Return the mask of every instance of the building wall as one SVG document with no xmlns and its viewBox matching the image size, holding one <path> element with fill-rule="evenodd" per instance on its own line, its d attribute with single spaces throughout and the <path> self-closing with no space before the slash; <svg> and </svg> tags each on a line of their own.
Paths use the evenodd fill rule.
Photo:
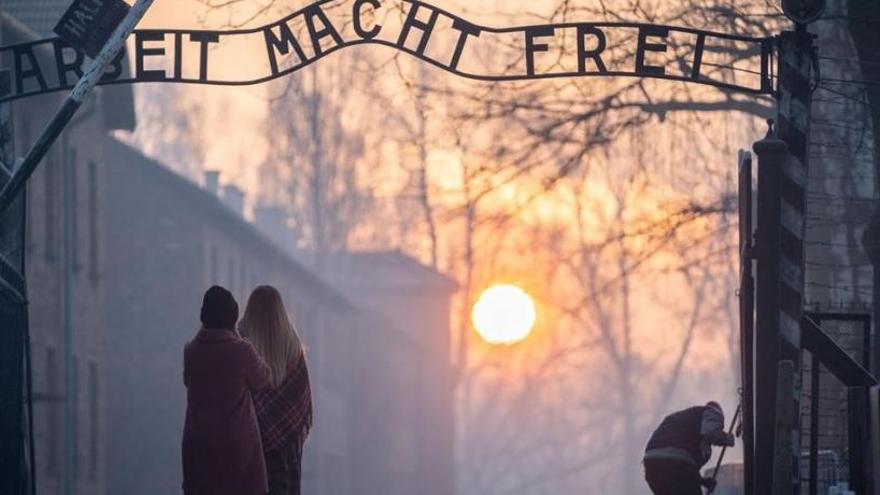
<svg viewBox="0 0 880 495">
<path fill-rule="evenodd" d="M 103 493 L 107 454 L 105 449 L 106 429 L 102 308 L 105 290 L 101 214 L 103 205 L 104 165 L 102 142 L 111 128 L 131 127 L 133 123 L 133 100 L 130 88 L 120 90 L 96 89 L 51 149 L 27 185 L 26 256 L 33 382 L 36 492 L 43 494 L 63 493 L 66 472 L 70 475 L 72 493 Z M 3 1 L 0 10 L 4 44 L 24 42 L 50 35 L 51 28 L 70 2 L 66 0 Z M 21 99 L 12 104 L 17 156 L 25 153 L 62 103 L 63 93 Z M 54 68 L 54 58 L 48 49 L 34 53 L 43 68 Z M 70 439 L 65 438 L 65 401 L 72 401 Z M 68 373 L 65 331 L 72 335 Z M 64 392 L 68 378 L 73 386 L 69 396 Z M 69 460 L 65 457 L 66 445 L 71 445 L 72 456 Z"/>
<path fill-rule="evenodd" d="M 181 484 L 179 461 L 179 444 L 185 393 L 182 383 L 182 345 L 196 332 L 204 269 L 201 249 L 204 234 L 192 216 L 172 216 L 163 214 L 163 208 L 174 206 L 174 190 L 163 187 L 141 188 L 144 178 L 131 172 L 113 151 L 108 150 L 107 199 L 103 222 L 107 227 L 105 262 L 109 268 L 106 279 L 112 290 L 109 295 L 112 303 L 106 307 L 105 324 L 108 330 L 106 360 L 108 368 L 107 449 L 114 454 L 109 462 L 106 493 L 179 493 Z M 162 276 L 166 273 L 178 274 L 171 283 Z"/>
<path fill-rule="evenodd" d="M 101 121 L 93 117 L 87 107 L 82 115 L 57 142 L 30 180 L 27 189 L 27 233 L 26 250 L 34 398 L 35 455 L 38 493 L 60 493 L 64 474 L 65 330 L 69 314 L 73 343 L 72 349 L 74 394 L 73 435 L 73 480 L 79 493 L 102 492 L 105 454 L 101 448 L 103 441 L 103 333 L 101 323 L 103 289 L 99 213 L 102 197 L 103 160 L 100 148 L 88 144 L 102 140 L 105 133 Z M 27 149 L 59 103 L 58 97 L 48 96 L 14 104 L 18 149 Z M 69 213 L 73 220 L 70 246 L 65 241 L 65 219 Z M 71 293 L 69 313 L 65 308 L 67 291 Z M 65 206 L 69 201 L 75 206 L 71 214 Z"/>
</svg>

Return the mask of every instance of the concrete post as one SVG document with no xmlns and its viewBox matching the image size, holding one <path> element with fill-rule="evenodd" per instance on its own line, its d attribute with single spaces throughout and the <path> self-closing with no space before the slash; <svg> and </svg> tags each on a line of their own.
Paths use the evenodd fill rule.
<svg viewBox="0 0 880 495">
<path fill-rule="evenodd" d="M 776 382 L 780 352 L 780 229 L 781 217 L 780 182 L 782 165 L 787 149 L 786 143 L 778 138 L 771 126 L 766 137 L 752 145 L 758 161 L 757 222 L 754 250 L 757 268 L 755 299 L 756 318 L 754 340 L 754 451 L 752 473 L 754 483 L 752 493 L 761 495 L 768 493 L 773 481 L 773 457 L 776 422 L 777 386 Z"/>
</svg>

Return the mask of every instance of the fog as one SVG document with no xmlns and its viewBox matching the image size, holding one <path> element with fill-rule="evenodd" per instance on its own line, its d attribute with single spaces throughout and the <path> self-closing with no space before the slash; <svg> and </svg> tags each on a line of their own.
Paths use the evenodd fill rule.
<svg viewBox="0 0 880 495">
<path fill-rule="evenodd" d="M 314 400 L 314 426 L 304 448 L 303 494 L 493 495 L 603 493 L 648 494 L 641 463 L 646 441 L 665 414 L 712 400 L 720 402 L 729 421 L 739 402 L 739 272 L 736 153 L 764 135 L 774 100 L 678 82 L 610 77 L 494 83 L 467 81 L 382 46 L 349 47 L 277 81 L 247 88 L 138 83 L 131 94 L 100 89 L 28 183 L 26 246 L 34 397 L 34 451 L 38 493 L 181 493 L 181 442 L 186 406 L 182 349 L 197 334 L 203 292 L 214 283 L 229 288 L 243 311 L 252 289 L 266 283 L 278 288 L 305 347 Z M 719 27 L 712 2 L 613 2 L 605 11 L 589 2 L 440 2 L 435 5 L 484 25 L 507 26 L 578 20 L 645 19 L 758 37 L 780 30 L 781 19 Z M 302 2 L 158 0 L 141 27 L 227 29 L 264 25 L 306 5 Z M 31 143 L 63 96 L 55 93 L 14 103 L 17 154 Z M 486 289 L 505 283 L 527 293 L 527 300 L 499 300 L 485 328 L 474 328 L 473 307 Z M 838 279 L 816 272 L 811 301 L 867 305 L 869 295 L 827 291 Z M 818 243 L 854 238 L 857 227 L 824 226 L 813 231 Z M 223 51 L 228 71 L 245 70 L 265 53 Z M 478 54 L 486 64 L 511 61 L 500 44 Z M 754 0 L 730 8 L 730 19 L 747 16 L 766 3 Z M 845 247 L 834 255 L 849 267 L 862 259 L 860 248 Z M 851 176 L 840 187 L 863 199 L 875 196 Z M 114 126 L 111 114 L 133 108 L 136 126 Z M 825 24 L 819 32 L 849 50 L 851 39 Z M 525 337 L 503 342 L 509 329 L 532 315 Z M 730 45 L 730 63 L 745 71 L 755 68 Z M 849 111 L 819 104 L 813 111 L 834 119 Z M 715 75 L 728 82 L 749 76 L 721 68 Z M 837 194 L 837 184 L 811 183 L 819 194 Z M 864 274 L 854 267 L 847 283 L 864 287 Z M 739 442 L 724 457 L 733 465 L 742 459 Z M 622 43 L 613 57 L 631 56 L 634 45 Z M 830 260 L 828 252 L 812 251 L 813 259 Z M 560 41 L 560 55 L 574 49 Z"/>
</svg>

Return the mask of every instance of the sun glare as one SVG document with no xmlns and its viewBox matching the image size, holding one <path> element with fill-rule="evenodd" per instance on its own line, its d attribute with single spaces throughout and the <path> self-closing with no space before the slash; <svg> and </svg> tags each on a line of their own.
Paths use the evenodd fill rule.
<svg viewBox="0 0 880 495">
<path fill-rule="evenodd" d="M 512 344 L 520 341 L 527 337 L 533 328 L 536 318 L 535 306 L 533 300 L 524 290 L 514 285 L 495 285 L 483 291 L 473 308 L 472 320 L 478 332 L 484 340 L 492 344 Z"/>
</svg>

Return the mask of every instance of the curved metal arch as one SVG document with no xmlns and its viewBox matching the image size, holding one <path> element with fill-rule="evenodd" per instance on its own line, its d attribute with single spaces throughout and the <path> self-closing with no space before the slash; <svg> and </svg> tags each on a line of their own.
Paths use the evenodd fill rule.
<svg viewBox="0 0 880 495">
<path fill-rule="evenodd" d="M 437 14 L 472 27 L 481 33 L 518 34 L 528 37 L 537 30 L 553 32 L 559 29 L 576 29 L 585 26 L 595 29 L 634 29 L 645 32 L 683 33 L 696 36 L 696 50 L 701 58 L 705 39 L 716 39 L 736 42 L 751 43 L 760 54 L 760 85 L 750 86 L 700 77 L 654 71 L 624 70 L 583 71 L 571 70 L 509 73 L 485 73 L 463 70 L 457 66 L 425 55 L 424 50 L 414 50 L 400 43 L 374 37 L 345 39 L 294 65 L 256 77 L 229 80 L 203 77 L 189 78 L 178 75 L 163 78 L 131 76 L 127 77 L 104 78 L 99 85 L 110 85 L 146 82 L 162 82 L 224 86 L 244 86 L 260 84 L 289 75 L 320 60 L 333 53 L 351 46 L 370 44 L 393 48 L 459 77 L 486 82 L 501 82 L 579 77 L 637 77 L 686 82 L 717 87 L 725 90 L 757 95 L 773 93 L 769 61 L 773 47 L 773 38 L 759 38 L 681 27 L 634 22 L 572 22 L 506 27 L 495 27 L 474 24 L 445 10 L 417 0 L 396 0 L 412 9 L 429 9 L 432 15 Z M 24 88 L 21 63 L 17 61 L 25 53 L 32 63 L 37 59 L 33 54 L 44 49 L 41 56 L 50 58 L 49 66 L 58 67 L 65 63 L 64 51 L 70 47 L 58 38 L 50 38 L 0 47 L 0 54 L 11 52 L 17 71 L 10 71 L 9 91 L 0 98 L 0 103 L 72 88 L 74 84 L 59 76 L 56 84 L 49 84 L 43 77 L 35 89 Z M 219 31 L 175 29 L 152 29 L 135 31 L 135 36 L 142 36 L 148 33 L 181 37 L 185 35 L 210 36 L 222 41 L 222 37 L 265 34 L 279 28 L 298 17 L 309 15 L 327 4 L 340 4 L 339 0 L 319 0 L 274 22 L 257 27 Z M 136 51 L 132 56 L 142 59 L 144 54 Z M 25 76 L 33 79 L 32 72 Z"/>
</svg>

